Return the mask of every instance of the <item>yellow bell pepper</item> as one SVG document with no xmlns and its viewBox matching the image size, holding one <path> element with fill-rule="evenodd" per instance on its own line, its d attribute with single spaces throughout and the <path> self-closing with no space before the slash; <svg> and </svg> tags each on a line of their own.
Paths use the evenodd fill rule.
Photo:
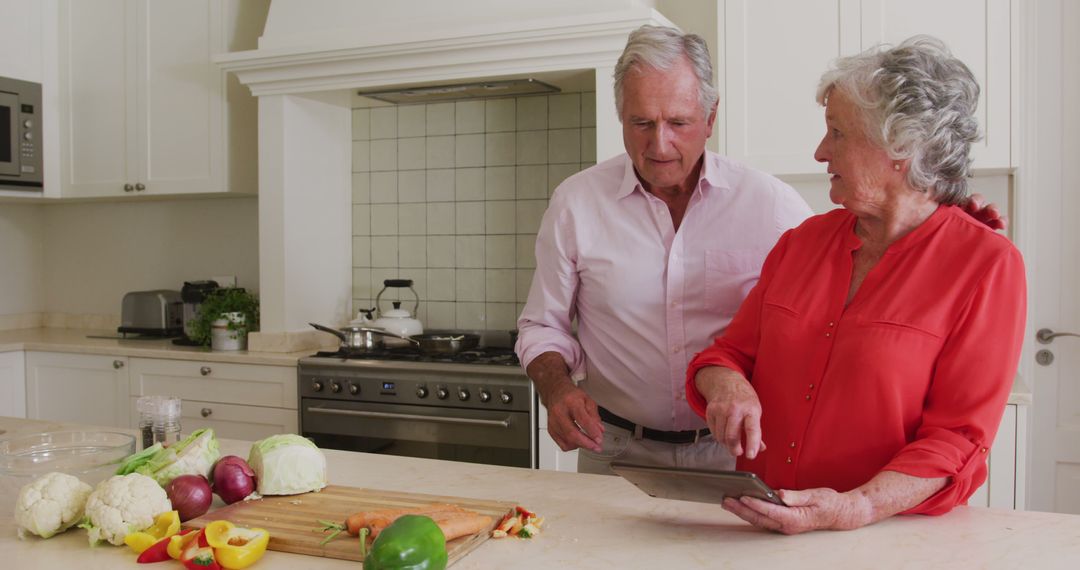
<svg viewBox="0 0 1080 570">
<path fill-rule="evenodd" d="M 200 529 L 183 535 L 178 534 L 171 537 L 166 550 L 169 557 L 176 560 L 180 560 L 184 551 L 190 547 L 197 548 L 201 546 L 209 546 L 205 541 L 205 535 L 204 530 Z"/>
<path fill-rule="evenodd" d="M 154 523 L 148 528 L 138 532 L 131 533 L 125 536 L 124 541 L 136 554 L 140 554 L 162 539 L 176 535 L 180 529 L 180 521 L 178 511 L 174 510 L 160 514 L 156 517 Z"/>
<path fill-rule="evenodd" d="M 207 543 L 214 549 L 215 558 L 221 567 L 231 570 L 237 570 L 245 568 L 253 564 L 262 557 L 266 550 L 270 536 L 269 532 L 260 528 L 249 528 L 238 527 L 229 521 L 221 520 L 209 523 L 204 530 Z"/>
</svg>

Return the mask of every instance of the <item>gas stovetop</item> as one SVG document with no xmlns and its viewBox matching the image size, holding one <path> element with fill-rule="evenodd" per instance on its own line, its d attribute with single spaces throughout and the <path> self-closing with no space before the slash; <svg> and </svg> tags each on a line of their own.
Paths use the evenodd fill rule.
<svg viewBox="0 0 1080 570">
<path fill-rule="evenodd" d="M 376 352 L 354 352 L 343 349 L 336 351 L 320 351 L 311 357 L 344 360 L 364 360 L 472 364 L 485 365 L 519 366 L 520 362 L 513 349 L 505 347 L 482 347 L 453 354 L 422 354 L 417 347 L 409 347 L 391 348 Z"/>
</svg>

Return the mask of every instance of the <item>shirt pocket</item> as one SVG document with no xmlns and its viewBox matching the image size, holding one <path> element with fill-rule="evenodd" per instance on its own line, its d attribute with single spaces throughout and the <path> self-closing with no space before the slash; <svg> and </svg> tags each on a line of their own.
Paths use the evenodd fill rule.
<svg viewBox="0 0 1080 570">
<path fill-rule="evenodd" d="M 728 318 L 732 317 L 757 281 L 768 250 L 762 249 L 752 250 L 705 250 L 705 295 L 708 309 L 717 312 L 721 317 Z"/>
</svg>

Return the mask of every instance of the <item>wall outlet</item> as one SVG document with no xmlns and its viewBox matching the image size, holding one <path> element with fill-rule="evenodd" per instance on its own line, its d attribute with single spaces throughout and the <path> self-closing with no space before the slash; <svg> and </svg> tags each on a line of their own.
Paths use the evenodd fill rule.
<svg viewBox="0 0 1080 570">
<path fill-rule="evenodd" d="M 215 276 L 209 278 L 218 283 L 219 286 L 224 288 L 231 287 L 236 287 L 236 276 Z"/>
</svg>

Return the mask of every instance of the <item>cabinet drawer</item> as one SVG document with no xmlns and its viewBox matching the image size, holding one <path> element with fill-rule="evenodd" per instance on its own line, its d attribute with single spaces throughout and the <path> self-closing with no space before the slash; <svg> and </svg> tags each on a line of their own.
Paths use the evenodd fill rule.
<svg viewBox="0 0 1080 570">
<path fill-rule="evenodd" d="M 184 400 L 297 409 L 296 367 L 220 363 L 154 359 L 132 358 L 130 364 L 131 395 L 165 395 L 179 397 Z"/>
<path fill-rule="evenodd" d="M 182 403 L 181 424 L 182 432 L 185 436 L 196 430 L 204 428 L 212 428 L 217 438 L 235 439 L 253 441 L 283 433 L 298 433 L 298 412 L 293 409 L 271 408 L 255 406 L 226 404 L 184 399 Z M 131 417 L 136 418 L 132 423 L 137 425 L 136 397 L 130 397 Z"/>
</svg>

